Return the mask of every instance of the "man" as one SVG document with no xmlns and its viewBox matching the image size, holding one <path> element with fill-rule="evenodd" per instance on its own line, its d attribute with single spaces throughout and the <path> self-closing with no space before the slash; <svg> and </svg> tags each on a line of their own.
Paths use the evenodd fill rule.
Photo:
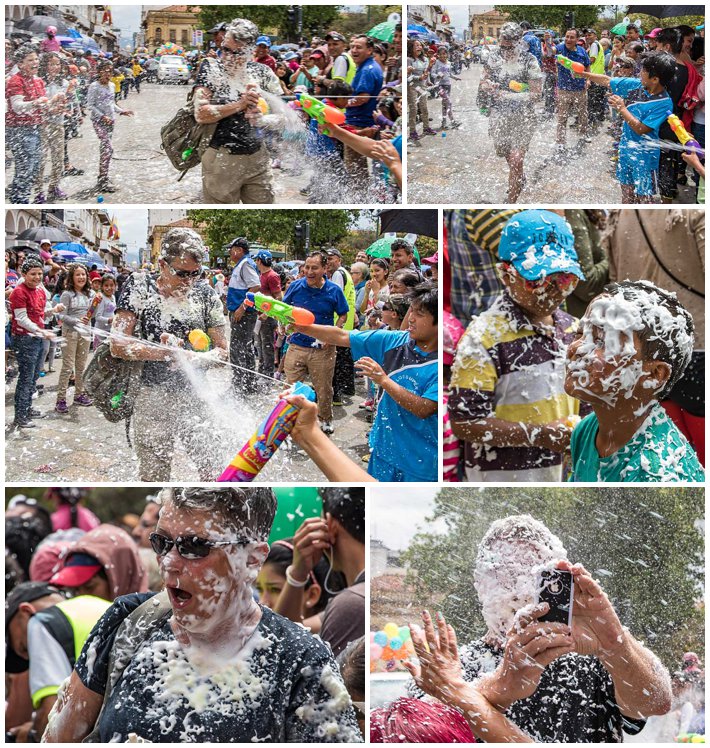
<svg viewBox="0 0 710 748">
<path fill-rule="evenodd" d="M 349 100 L 346 110 L 346 124 L 356 129 L 371 127 L 373 123 L 373 113 L 377 106 L 377 97 L 383 87 L 383 75 L 382 70 L 372 56 L 375 41 L 364 35 L 357 35 L 352 38 L 350 46 L 350 55 L 357 66 L 357 70 L 351 84 L 355 95 Z M 361 189 L 369 178 L 366 158 L 346 144 L 344 156 L 345 165 L 352 179 L 360 184 Z"/>
<path fill-rule="evenodd" d="M 606 93 L 606 88 L 590 82 L 588 90 L 588 117 L 593 132 L 597 132 L 604 119 L 607 108 Z M 590 28 L 585 31 L 585 39 L 587 43 L 587 51 L 590 61 L 590 72 L 601 75 L 605 75 L 605 60 L 603 48 L 594 29 Z"/>
<path fill-rule="evenodd" d="M 622 625 L 611 601 L 583 565 L 570 563 L 560 539 L 543 524 L 528 515 L 510 516 L 493 522 L 479 545 L 474 576 L 474 584 L 488 630 L 484 637 L 471 643 L 462 657 L 463 677 L 468 683 L 476 679 L 483 695 L 536 743 L 623 742 L 623 733 L 638 734 L 648 716 L 665 714 L 671 708 L 671 680 L 663 664 Z M 571 573 L 575 587 L 571 626 L 538 620 L 548 611 L 547 603 L 538 603 L 538 572 L 554 568 Z"/>
<path fill-rule="evenodd" d="M 347 42 L 345 37 L 337 31 L 331 31 L 326 34 L 325 40 L 327 41 L 328 53 L 333 63 L 326 76 L 317 76 L 316 81 L 327 89 L 331 86 L 334 81 L 340 80 L 352 85 L 354 79 L 356 74 L 356 64 L 351 55 L 347 50 Z"/>
<path fill-rule="evenodd" d="M 398 23 L 395 27 L 393 40 L 388 50 L 389 54 L 385 62 L 385 83 L 389 83 L 401 81 L 402 55 L 402 24 Z"/>
<path fill-rule="evenodd" d="M 642 42 L 640 34 L 640 30 L 638 26 L 634 24 L 630 24 L 627 28 L 626 33 L 626 42 Z"/>
<path fill-rule="evenodd" d="M 306 519 L 296 533 L 293 540 L 293 562 L 287 575 L 287 584 L 283 589 L 275 607 L 275 612 L 297 620 L 302 607 L 305 586 L 314 568 L 324 556 L 324 542 L 330 546 L 330 561 L 332 570 L 343 572 L 348 587 L 329 601 L 321 616 L 320 638 L 328 643 L 336 656 L 346 648 L 348 643 L 361 637 L 365 623 L 365 492 L 364 488 L 325 488 L 319 489 L 323 502 L 323 516 Z"/>
<path fill-rule="evenodd" d="M 658 27 L 652 30 L 649 34 L 645 35 L 645 40 L 647 45 L 648 51 L 652 52 L 658 50 L 658 36 L 663 30 L 662 28 Z"/>
<path fill-rule="evenodd" d="M 342 265 L 342 255 L 336 248 L 327 249 L 327 276 L 343 292 L 348 303 L 349 309 L 343 330 L 354 330 L 356 317 L 355 300 L 356 296 L 354 283 L 350 274 Z M 333 381 L 333 406 L 343 405 L 343 396 L 352 397 L 355 393 L 355 377 L 354 366 L 351 353 L 349 348 L 337 347 L 336 360 Z"/>
<path fill-rule="evenodd" d="M 286 376 L 289 383 L 304 380 L 308 375 L 317 394 L 318 404 L 318 414 L 323 432 L 329 435 L 335 430 L 332 423 L 333 379 L 336 357 L 336 345 L 322 343 L 309 335 L 297 331 L 291 338 L 284 362 Z M 309 254 L 303 266 L 304 276 L 291 283 L 284 296 L 284 302 L 308 309 L 314 314 L 316 324 L 343 328 L 350 310 L 347 300 L 337 285 L 326 278 L 327 256 L 318 250 Z"/>
<path fill-rule="evenodd" d="M 235 265 L 230 278 L 227 296 L 227 308 L 231 324 L 230 345 L 230 362 L 242 368 L 233 370 L 233 387 L 236 392 L 246 395 L 252 395 L 256 390 L 256 378 L 252 372 L 256 365 L 252 340 L 257 317 L 255 309 L 244 304 L 247 292 L 257 292 L 261 289 L 260 277 L 255 264 L 249 253 L 249 242 L 245 237 L 233 239 L 230 245 L 230 258 Z"/>
<path fill-rule="evenodd" d="M 528 50 L 537 60 L 539 65 L 542 67 L 542 45 L 540 39 L 533 33 L 531 24 L 526 21 L 520 21 L 520 27 L 524 30 L 523 41 L 528 45 Z"/>
<path fill-rule="evenodd" d="M 6 600 L 5 617 L 7 650 L 5 672 L 11 674 L 29 672 L 29 684 L 34 716 L 33 721 L 13 729 L 17 742 L 39 742 L 47 725 L 49 714 L 57 699 L 57 694 L 62 683 L 71 673 L 76 657 L 93 626 L 109 606 L 108 602 L 95 597 L 84 595 L 67 600 L 57 588 L 42 582 L 26 582 L 15 587 Z M 12 683 L 18 685 L 23 682 L 18 679 Z"/>
<path fill-rule="evenodd" d="M 398 270 L 405 269 L 413 271 L 419 276 L 420 280 L 424 280 L 423 276 L 419 268 L 414 261 L 414 247 L 405 239 L 397 239 L 391 243 L 391 259 L 393 272 Z"/>
<path fill-rule="evenodd" d="M 588 115 L 587 110 L 587 83 L 583 78 L 574 74 L 566 68 L 558 64 L 558 77 L 557 81 L 558 91 L 558 109 L 557 142 L 558 150 L 562 152 L 565 150 L 567 122 L 570 112 L 576 114 L 579 131 L 580 141 L 587 142 Z M 568 29 L 563 43 L 557 45 L 556 52 L 573 61 L 581 63 L 588 72 L 590 67 L 590 59 L 583 47 L 579 45 L 578 31 L 574 29 Z"/>
<path fill-rule="evenodd" d="M 259 335 L 261 356 L 259 366 L 259 371 L 268 376 L 273 377 L 275 364 L 274 357 L 274 339 L 278 323 L 275 319 L 264 314 L 259 316 L 260 324 Z M 254 258 L 260 278 L 260 290 L 262 294 L 280 300 L 283 296 L 280 277 L 273 269 L 273 255 L 267 250 L 260 250 Z"/>
<path fill-rule="evenodd" d="M 269 53 L 271 45 L 270 37 L 263 35 L 257 38 L 254 61 L 266 66 L 275 73 L 277 64 L 275 59 Z"/>
<path fill-rule="evenodd" d="M 228 24 L 225 21 L 217 24 L 206 33 L 213 35 L 212 44 L 217 51 L 217 55 L 221 57 L 221 47 L 224 39 Z"/>
<path fill-rule="evenodd" d="M 132 535 L 139 548 L 146 549 L 150 548 L 149 536 L 155 529 L 158 519 L 160 506 L 155 497 L 149 495 L 146 499 L 146 504 L 138 524 L 133 528 Z"/>
</svg>

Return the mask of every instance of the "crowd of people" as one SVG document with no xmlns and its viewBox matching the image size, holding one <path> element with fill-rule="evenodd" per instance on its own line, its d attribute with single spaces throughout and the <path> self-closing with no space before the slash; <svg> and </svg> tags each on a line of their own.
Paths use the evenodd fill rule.
<svg viewBox="0 0 710 748">
<path fill-rule="evenodd" d="M 201 164 L 204 203 L 274 203 L 274 170 L 281 169 L 285 153 L 294 155 L 290 161 L 308 164 L 309 181 L 300 189 L 309 202 L 395 202 L 400 199 L 402 183 L 401 140 L 401 25 L 397 25 L 390 44 L 359 34 L 348 39 L 336 29 L 296 45 L 277 45 L 246 18 L 217 24 L 208 34 L 208 49 L 183 55 L 191 89 L 186 106 L 192 131 L 201 131 L 188 168 Z M 160 55 L 92 52 L 62 47 L 52 26 L 39 44 L 6 39 L 6 144 L 14 164 L 14 176 L 8 190 L 11 203 L 45 203 L 67 199 L 61 180 L 83 174 L 87 164 L 71 164 L 69 142 L 80 135 L 81 123 L 88 117 L 98 139 L 98 176 L 94 191 L 101 198 L 118 190 L 109 177 L 113 152 L 112 140 L 117 118 L 135 113 L 122 102 L 141 94 L 141 82 L 156 82 Z M 335 111 L 337 121 L 326 123 L 317 110 L 323 105 Z M 165 121 L 168 133 L 145 133 L 156 140 L 171 137 L 173 121 Z M 300 96 L 314 97 L 313 107 L 303 105 Z M 52 163 L 47 185 L 44 174 Z"/>
<path fill-rule="evenodd" d="M 624 33 L 570 28 L 561 35 L 551 30 L 534 33 L 529 23 L 506 22 L 501 28 L 498 44 L 481 48 L 480 58 L 483 65 L 477 99 L 480 113 L 489 119 L 488 133 L 498 156 L 506 159 L 509 168 L 507 202 L 515 204 L 527 182 L 523 164 L 533 137 L 547 126 L 547 120 L 556 119 L 554 161 L 573 157 L 597 139 L 609 140 L 608 157 L 624 203 L 678 202 L 680 185 L 693 195 L 680 201 L 704 203 L 704 25 L 655 28 L 644 36 L 638 26 L 629 22 Z M 409 142 L 421 146 L 423 136 L 435 134 L 429 109 L 433 95 L 442 97 L 441 130 L 457 126 L 451 107 L 452 65 L 447 44 L 408 39 Z M 702 149 L 683 148 L 668 118 L 672 112 Z M 569 128 L 578 131 L 575 149 L 567 145 Z M 423 134 L 417 132 L 417 121 L 423 124 Z"/>
<path fill-rule="evenodd" d="M 266 248 L 252 254 L 248 238 L 238 237 L 229 244 L 231 270 L 204 268 L 205 246 L 199 235 L 190 229 L 172 229 L 164 235 L 156 267 L 105 269 L 63 262 L 48 240 L 42 240 L 40 254 L 7 251 L 5 293 L 9 321 L 5 345 L 15 356 L 6 365 L 6 380 L 16 377 L 14 427 L 29 436 L 47 414 L 35 407 L 44 391 L 43 377 L 54 370 L 57 355 L 62 358 L 54 413 L 78 416 L 75 406 L 111 408 L 131 421 L 140 480 L 163 482 L 170 479 L 176 439 L 188 450 L 202 480 L 214 480 L 224 469 L 218 431 L 190 402 L 204 387 L 204 363 L 232 366 L 232 391 L 247 402 L 280 379 L 284 389 L 298 381 L 311 381 L 318 404 L 298 401 L 302 411 L 293 436 L 330 480 L 437 480 L 438 323 L 437 254 L 419 261 L 414 246 L 406 239 L 393 239 L 389 257 L 372 257 L 360 250 L 348 266 L 338 248 L 311 251 L 305 259 L 278 263 Z M 334 413 L 356 395 L 356 377 L 367 394 L 361 403 L 371 422 L 367 471 L 347 458 L 327 438 L 335 432 Z M 91 396 L 105 391 L 100 382 L 88 392 L 84 372 L 116 363 L 114 359 L 131 363 L 135 369 L 112 394 L 125 393 L 116 403 Z M 255 293 L 313 312 L 315 324 L 290 326 L 259 311 L 246 296 Z M 195 356 L 189 334 L 197 329 L 209 337 L 210 357 Z M 417 439 L 417 450 L 402 450 L 402 438 Z M 73 402 L 66 395 L 73 386 Z"/>
<path fill-rule="evenodd" d="M 5 512 L 6 742 L 258 742 L 363 742 L 365 683 L 365 490 L 361 488 L 318 489 L 321 512 L 304 520 L 293 537 L 275 537 L 271 527 L 283 526 L 286 511 L 272 488 L 167 488 L 147 497 L 141 517 L 128 512 L 114 522 L 103 522 L 83 504 L 91 489 L 49 487 L 41 500 L 14 493 Z"/>
<path fill-rule="evenodd" d="M 444 426 L 444 476 L 447 481 L 508 481 L 663 482 L 704 481 L 704 214 L 695 210 L 531 210 L 527 209 L 447 211 L 446 283 L 443 356 L 448 418 Z"/>
</svg>

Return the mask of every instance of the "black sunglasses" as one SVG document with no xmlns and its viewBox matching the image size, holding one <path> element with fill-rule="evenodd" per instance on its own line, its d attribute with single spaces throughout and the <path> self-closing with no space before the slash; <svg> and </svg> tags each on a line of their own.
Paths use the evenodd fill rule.
<svg viewBox="0 0 710 748">
<path fill-rule="evenodd" d="M 161 534 L 155 532 L 150 534 L 149 539 L 153 551 L 159 556 L 167 555 L 174 546 L 182 557 L 188 560 L 193 560 L 207 557 L 212 548 L 230 545 L 246 545 L 250 542 L 244 539 L 240 539 L 232 541 L 212 541 L 194 536 L 180 537 L 173 539 Z"/>
<path fill-rule="evenodd" d="M 201 268 L 193 271 L 185 270 L 181 269 L 177 269 L 173 267 L 168 263 L 166 263 L 170 273 L 175 276 L 179 278 L 198 278 L 203 272 Z"/>
</svg>

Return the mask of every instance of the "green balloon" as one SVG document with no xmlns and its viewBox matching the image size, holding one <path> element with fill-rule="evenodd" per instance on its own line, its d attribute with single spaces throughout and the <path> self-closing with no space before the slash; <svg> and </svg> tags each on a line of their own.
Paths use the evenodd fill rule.
<svg viewBox="0 0 710 748">
<path fill-rule="evenodd" d="M 404 642 L 408 641 L 411 637 L 409 627 L 405 626 L 399 628 L 399 638 Z"/>
</svg>

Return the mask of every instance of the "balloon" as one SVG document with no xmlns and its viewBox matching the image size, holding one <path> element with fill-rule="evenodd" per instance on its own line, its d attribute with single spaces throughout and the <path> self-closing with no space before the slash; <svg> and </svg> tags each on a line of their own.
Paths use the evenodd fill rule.
<svg viewBox="0 0 710 748">
<path fill-rule="evenodd" d="M 375 634 L 377 632 L 371 631 L 369 633 L 370 643 L 374 642 Z"/>
<path fill-rule="evenodd" d="M 395 637 L 390 640 L 389 645 L 392 649 L 396 651 L 401 649 L 403 645 L 403 643 L 402 639 L 398 637 Z"/>
<path fill-rule="evenodd" d="M 371 660 L 378 660 L 381 656 L 383 651 L 383 647 L 377 644 L 372 644 L 370 648 L 370 656 Z"/>
<path fill-rule="evenodd" d="M 388 636 L 388 639 L 391 639 L 399 635 L 399 628 L 396 623 L 390 622 L 385 625 L 383 629 L 384 633 Z"/>
<path fill-rule="evenodd" d="M 386 661 L 390 661 L 394 660 L 396 656 L 395 653 L 389 645 L 383 648 L 381 655 L 381 658 Z"/>
<path fill-rule="evenodd" d="M 380 646 L 383 647 L 387 646 L 389 639 L 388 635 L 383 631 L 379 631 L 375 633 L 374 640 L 375 643 Z"/>
<path fill-rule="evenodd" d="M 401 638 L 403 642 L 410 640 L 411 634 L 408 626 L 404 626 L 399 628 L 399 638 Z"/>
</svg>

